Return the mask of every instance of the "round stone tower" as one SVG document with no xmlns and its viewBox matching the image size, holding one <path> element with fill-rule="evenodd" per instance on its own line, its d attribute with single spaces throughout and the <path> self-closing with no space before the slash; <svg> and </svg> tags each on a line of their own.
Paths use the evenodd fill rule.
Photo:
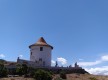
<svg viewBox="0 0 108 80">
<path fill-rule="evenodd" d="M 38 66 L 42 66 L 49 67 L 51 66 L 51 52 L 53 48 L 51 45 L 47 44 L 47 43 L 42 36 L 36 43 L 29 46 L 30 50 L 30 61 L 31 61 L 35 62 Z"/>
</svg>

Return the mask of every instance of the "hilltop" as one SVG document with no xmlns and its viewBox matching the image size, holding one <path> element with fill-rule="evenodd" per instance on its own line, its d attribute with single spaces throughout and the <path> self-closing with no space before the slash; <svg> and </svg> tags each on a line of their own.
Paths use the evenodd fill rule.
<svg viewBox="0 0 108 80">
<path fill-rule="evenodd" d="M 97 75 L 87 74 L 79 74 L 81 75 L 75 74 L 67 74 L 67 80 L 108 80 L 108 76 Z"/>
<path fill-rule="evenodd" d="M 67 74 L 67 79 L 64 80 L 108 80 L 108 76 L 97 75 L 85 74 Z M 19 77 L 11 77 L 9 78 L 0 78 L 0 80 L 35 80 L 33 78 L 29 78 Z M 54 75 L 56 76 L 52 79 L 55 80 L 62 80 L 64 79 L 60 79 L 59 76 L 60 75 Z M 57 79 L 54 79 L 55 78 Z"/>
</svg>

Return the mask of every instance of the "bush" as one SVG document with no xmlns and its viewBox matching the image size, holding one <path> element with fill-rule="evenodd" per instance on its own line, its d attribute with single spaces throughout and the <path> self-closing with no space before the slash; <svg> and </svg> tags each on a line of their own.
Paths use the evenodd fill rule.
<svg viewBox="0 0 108 80">
<path fill-rule="evenodd" d="M 91 77 L 88 79 L 93 80 L 98 80 L 94 77 Z"/>
<path fill-rule="evenodd" d="M 36 71 L 34 75 L 34 78 L 37 80 L 52 80 L 52 75 L 48 72 L 44 70 L 39 69 L 39 70 Z"/>
<path fill-rule="evenodd" d="M 26 75 L 28 72 L 28 66 L 26 64 L 22 64 L 22 70 L 24 75 Z"/>
<path fill-rule="evenodd" d="M 22 67 L 22 65 L 18 64 L 16 69 L 16 73 L 20 76 L 24 75 L 23 74 Z"/>
<path fill-rule="evenodd" d="M 5 68 L 3 64 L 0 64 L 0 77 L 6 77 L 8 75 L 8 71 L 7 68 Z"/>
<path fill-rule="evenodd" d="M 63 71 L 60 72 L 60 76 L 63 80 L 64 79 L 68 78 L 66 77 L 66 73 Z"/>
<path fill-rule="evenodd" d="M 21 76 L 23 75 L 27 75 L 28 73 L 28 68 L 26 64 L 21 64 L 23 65 L 19 64 L 18 64 L 16 69 L 16 73 Z"/>
</svg>

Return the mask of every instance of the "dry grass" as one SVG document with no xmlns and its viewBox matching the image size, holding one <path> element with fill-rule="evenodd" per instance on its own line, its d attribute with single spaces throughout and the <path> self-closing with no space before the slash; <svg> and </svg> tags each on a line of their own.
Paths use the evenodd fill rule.
<svg viewBox="0 0 108 80">
<path fill-rule="evenodd" d="M 0 80 L 35 80 L 33 78 L 29 78 L 19 77 L 10 77 L 8 78 L 0 78 Z"/>
<path fill-rule="evenodd" d="M 82 74 L 67 74 L 67 79 L 65 80 L 108 80 L 108 76 L 102 76 L 96 75 Z M 0 78 L 0 80 L 35 80 L 33 78 L 29 78 L 19 77 L 11 77 L 9 78 Z M 55 78 L 59 77 L 59 75 L 55 75 L 57 76 L 52 76 Z M 91 78 L 96 78 L 94 79 L 89 79 Z M 57 79 L 52 79 L 55 80 Z"/>
<path fill-rule="evenodd" d="M 67 74 L 67 80 L 108 80 L 108 76 L 103 76 L 95 75 L 83 74 L 78 74 L 80 75 L 76 74 Z"/>
</svg>

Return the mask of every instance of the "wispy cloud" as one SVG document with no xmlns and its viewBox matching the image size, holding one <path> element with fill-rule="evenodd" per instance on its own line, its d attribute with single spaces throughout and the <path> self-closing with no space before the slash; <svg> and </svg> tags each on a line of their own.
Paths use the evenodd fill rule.
<svg viewBox="0 0 108 80">
<path fill-rule="evenodd" d="M 79 59 L 79 61 L 82 61 L 84 59 Z"/>
<path fill-rule="evenodd" d="M 78 65 L 83 66 L 91 66 L 96 65 L 101 63 L 101 61 L 97 61 L 93 62 L 78 62 Z"/>
<path fill-rule="evenodd" d="M 24 57 L 22 56 L 24 55 L 19 55 L 20 58 Z"/>
<path fill-rule="evenodd" d="M 56 62 L 53 60 L 51 60 L 51 62 L 54 66 Z"/>
<path fill-rule="evenodd" d="M 86 62 L 78 62 L 78 65 L 87 67 L 88 66 L 92 66 L 100 64 L 106 61 L 108 61 L 108 55 L 103 55 L 105 56 L 100 56 L 102 57 L 98 60 L 90 62 L 84 61 Z"/>
<path fill-rule="evenodd" d="M 108 55 L 105 55 L 101 57 L 101 60 L 104 61 L 108 61 Z"/>
<path fill-rule="evenodd" d="M 90 68 L 88 69 L 87 67 L 85 70 L 92 74 L 99 75 L 108 75 L 108 66 L 102 66 L 102 67 Z"/>
<path fill-rule="evenodd" d="M 4 54 L 0 54 L 0 58 L 5 58 L 5 55 Z"/>
<path fill-rule="evenodd" d="M 86 67 L 86 70 L 85 68 L 85 70 L 92 74 L 101 75 L 108 75 L 108 66 L 95 67 L 92 66 L 95 66 L 99 64 L 103 64 L 101 63 L 106 62 L 108 61 L 108 55 L 104 55 L 102 56 L 101 56 L 99 60 L 94 61 L 90 62 L 87 61 L 83 62 L 78 62 L 78 65 L 85 67 Z M 87 68 L 88 67 L 89 66 L 93 67 L 94 68 Z"/>
<path fill-rule="evenodd" d="M 57 61 L 61 63 L 63 65 L 67 64 L 67 60 L 64 58 L 61 57 L 57 58 Z"/>
</svg>

